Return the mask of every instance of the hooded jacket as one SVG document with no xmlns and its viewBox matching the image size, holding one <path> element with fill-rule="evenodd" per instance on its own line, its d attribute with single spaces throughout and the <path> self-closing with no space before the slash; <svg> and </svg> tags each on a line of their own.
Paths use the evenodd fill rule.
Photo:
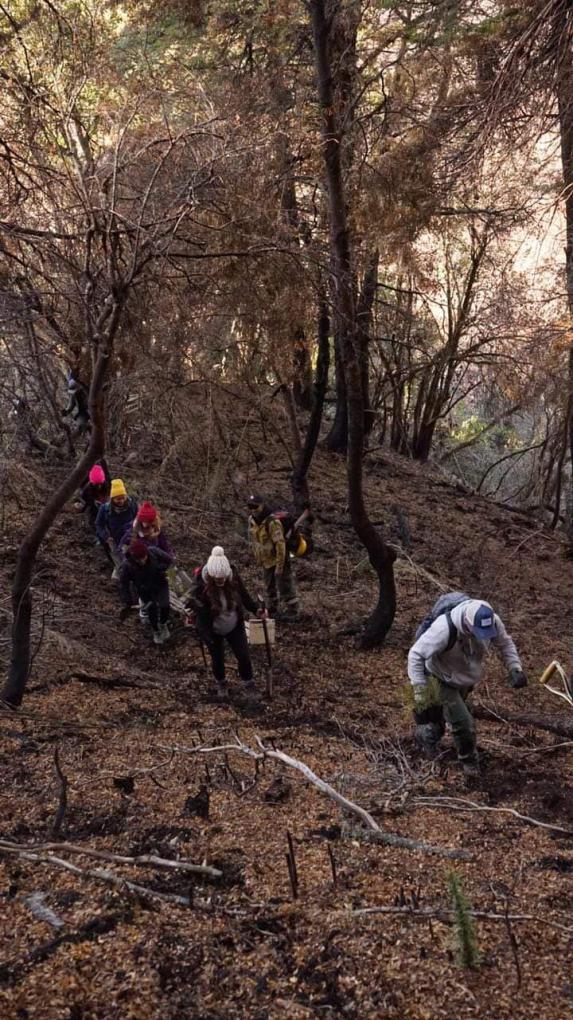
<svg viewBox="0 0 573 1020">
<path fill-rule="evenodd" d="M 249 533 L 252 542 L 257 563 L 265 569 L 275 568 L 277 573 L 281 574 L 284 568 L 287 553 L 285 535 L 281 521 L 274 517 L 270 510 L 265 507 L 264 514 L 258 519 L 252 514 L 249 518 Z"/>
<path fill-rule="evenodd" d="M 168 584 L 166 572 L 171 565 L 171 558 L 158 548 L 149 548 L 147 561 L 143 564 L 133 559 L 128 553 L 120 570 L 119 585 L 120 598 L 124 605 L 131 605 L 130 583 L 133 583 L 139 597 L 145 602 L 156 601 L 161 592 L 166 593 L 168 599 Z"/>
<path fill-rule="evenodd" d="M 207 576 L 207 569 L 205 565 L 195 579 L 191 593 L 191 603 L 196 615 L 196 626 L 198 635 L 208 643 L 212 640 L 216 632 L 214 628 L 216 613 L 208 598 L 206 588 Z M 256 613 L 259 607 L 250 595 L 237 572 L 233 567 L 232 580 L 236 596 L 237 623 L 243 623 L 245 609 L 252 613 Z"/>
<path fill-rule="evenodd" d="M 159 548 L 168 555 L 173 563 L 175 560 L 175 556 L 171 547 L 162 529 L 153 528 L 146 532 L 141 527 L 137 519 L 138 518 L 134 518 L 121 537 L 119 544 L 120 551 L 124 554 L 133 540 L 137 539 L 145 543 L 148 548 Z"/>
<path fill-rule="evenodd" d="M 95 525 L 97 537 L 104 543 L 111 535 L 117 548 L 123 535 L 134 519 L 138 510 L 138 502 L 133 496 L 129 496 L 124 506 L 119 510 L 114 509 L 110 501 L 104 504 L 98 512 Z"/>
<path fill-rule="evenodd" d="M 482 679 L 484 657 L 490 644 L 497 650 L 509 669 L 516 667 L 521 669 L 521 663 L 515 644 L 498 615 L 494 614 L 497 636 L 490 641 L 483 641 L 474 636 L 465 622 L 465 606 L 464 602 L 453 609 L 450 615 L 457 632 L 457 638 L 452 648 L 446 650 L 451 636 L 445 613 L 438 617 L 428 629 L 419 637 L 411 648 L 408 657 L 408 675 L 413 688 L 424 688 L 431 674 L 447 684 L 457 688 L 472 688 Z"/>
</svg>

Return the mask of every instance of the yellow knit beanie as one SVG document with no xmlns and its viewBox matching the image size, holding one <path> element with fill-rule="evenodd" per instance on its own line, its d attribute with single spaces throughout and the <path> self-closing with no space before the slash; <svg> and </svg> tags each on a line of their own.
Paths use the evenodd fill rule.
<svg viewBox="0 0 573 1020">
<path fill-rule="evenodd" d="M 125 487 L 124 483 L 122 479 L 113 479 L 111 482 L 110 497 L 112 500 L 118 497 L 127 497 L 127 491 Z"/>
</svg>

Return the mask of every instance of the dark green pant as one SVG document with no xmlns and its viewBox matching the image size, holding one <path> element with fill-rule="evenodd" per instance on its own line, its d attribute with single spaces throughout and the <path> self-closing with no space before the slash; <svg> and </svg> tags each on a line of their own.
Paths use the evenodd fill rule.
<svg viewBox="0 0 573 1020">
<path fill-rule="evenodd" d="M 288 553 L 281 575 L 277 575 L 275 567 L 265 568 L 264 575 L 267 600 L 267 607 L 272 617 L 276 614 L 279 604 L 279 599 L 289 613 L 296 615 L 299 609 L 299 604 L 295 578 Z"/>
<path fill-rule="evenodd" d="M 475 721 L 466 704 L 467 698 L 473 688 L 456 688 L 440 682 L 439 687 L 439 697 L 445 719 L 451 726 L 453 739 L 457 750 L 460 761 L 473 762 L 477 761 L 477 754 L 475 728 Z"/>
<path fill-rule="evenodd" d="M 436 686 L 436 699 L 442 711 L 442 719 L 429 724 L 433 731 L 428 742 L 436 746 L 445 732 L 445 722 L 449 723 L 452 729 L 452 734 L 454 742 L 460 761 L 472 763 L 477 762 L 478 755 L 476 745 L 475 722 L 466 701 L 473 688 L 458 688 L 444 683 L 433 676 L 432 681 Z"/>
</svg>

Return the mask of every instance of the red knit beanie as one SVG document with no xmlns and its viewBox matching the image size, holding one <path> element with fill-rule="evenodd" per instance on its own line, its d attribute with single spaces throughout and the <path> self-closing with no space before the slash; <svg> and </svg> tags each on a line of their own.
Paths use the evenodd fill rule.
<svg viewBox="0 0 573 1020">
<path fill-rule="evenodd" d="M 143 524 L 151 524 L 157 519 L 157 509 L 149 502 L 143 502 L 138 512 L 138 520 Z"/>
</svg>

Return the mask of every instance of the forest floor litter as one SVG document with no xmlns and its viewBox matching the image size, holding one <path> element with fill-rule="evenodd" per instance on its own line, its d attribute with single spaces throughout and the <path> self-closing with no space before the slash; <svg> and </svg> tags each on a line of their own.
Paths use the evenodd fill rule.
<svg viewBox="0 0 573 1020">
<path fill-rule="evenodd" d="M 311 480 L 317 552 L 297 569 L 304 616 L 295 627 L 277 623 L 273 698 L 256 708 L 242 703 L 239 681 L 232 672 L 231 704 L 216 705 L 199 646 L 191 633 L 178 633 L 171 644 L 156 650 L 135 618 L 120 626 L 116 591 L 81 518 L 68 509 L 41 550 L 36 598 L 41 619 L 31 685 L 22 710 L 0 712 L 1 831 L 0 1004 L 5 1020 L 192 1020 L 358 1017 L 422 1020 L 530 1018 L 561 1020 L 573 1006 L 570 948 L 573 931 L 573 743 L 551 733 L 506 720 L 505 713 L 531 713 L 573 723 L 572 708 L 536 683 L 551 659 L 570 667 L 573 576 L 559 537 L 528 518 L 451 488 L 431 470 L 390 456 L 369 458 L 368 497 L 374 519 L 385 520 L 391 540 L 399 545 L 395 522 L 406 519 L 412 542 L 397 562 L 398 614 L 385 648 L 364 653 L 344 631 L 374 604 L 375 580 L 346 520 L 344 462 L 318 451 Z M 406 655 L 413 632 L 439 591 L 459 588 L 489 598 L 515 638 L 531 682 L 525 691 L 509 691 L 501 665 L 493 656 L 473 703 L 481 705 L 477 739 L 487 766 L 482 786 L 468 793 L 449 741 L 438 761 L 425 762 L 414 745 L 406 691 Z M 200 565 L 213 542 L 222 542 L 253 592 L 261 589 L 245 541 L 212 506 L 202 520 L 205 542 L 192 532 L 193 516 L 185 507 L 165 511 L 165 525 L 184 568 Z M 475 922 L 480 968 L 465 971 L 457 961 L 447 875 L 453 868 L 460 878 Z M 371 841 L 363 823 L 282 759 L 292 757 L 370 815 L 380 831 L 452 852 L 455 859 Z M 278 463 L 257 475 L 257 488 L 275 495 Z M 14 513 L 5 526 L 13 545 L 26 522 Z M 264 690 L 265 646 L 255 649 L 257 681 Z M 7 654 L 7 610 L 0 605 L 0 651 Z M 9 554 L 2 567 L 5 593 L 14 561 Z M 157 489 L 158 505 L 170 505 L 169 490 Z"/>
</svg>

